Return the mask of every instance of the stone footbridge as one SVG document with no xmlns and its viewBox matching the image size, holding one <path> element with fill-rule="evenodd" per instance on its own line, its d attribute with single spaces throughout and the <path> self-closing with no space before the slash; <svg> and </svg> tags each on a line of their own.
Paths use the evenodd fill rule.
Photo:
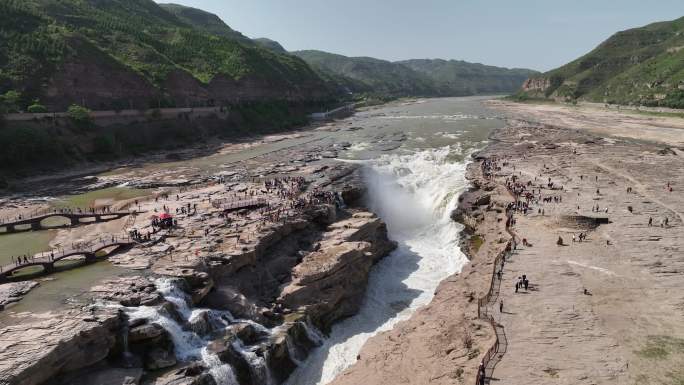
<svg viewBox="0 0 684 385">
<path fill-rule="evenodd" d="M 32 256 L 28 261 L 10 265 L 0 266 L 0 283 L 12 281 L 21 281 L 35 278 L 35 277 L 49 274 L 57 271 L 61 271 L 79 267 L 83 265 L 93 263 L 99 260 L 105 259 L 124 249 L 134 246 L 137 242 L 133 239 L 129 237 L 110 237 L 85 245 L 79 245 L 69 249 L 65 249 L 42 253 L 37 256 Z M 58 262 L 69 259 L 74 261 L 75 257 L 81 257 L 81 262 L 62 266 L 58 266 Z M 34 271 L 34 267 L 40 267 L 42 270 Z M 109 251 L 103 254 L 100 252 L 110 249 Z"/>
<path fill-rule="evenodd" d="M 0 219 L 0 229 L 4 228 L 4 232 L 0 231 L 0 234 L 8 234 L 25 231 L 30 231 L 48 229 L 53 227 L 44 225 L 43 221 L 49 218 L 65 218 L 69 220 L 70 224 L 65 226 L 77 226 L 81 224 L 96 223 L 119 219 L 133 213 L 128 211 L 104 212 L 85 212 L 63 211 L 53 209 L 32 213 L 27 216 L 20 216 L 13 218 Z M 17 228 L 20 226 L 28 226 L 28 228 Z M 84 220 L 92 220 L 89 222 L 81 222 Z M 55 226 L 59 228 L 64 226 Z"/>
</svg>

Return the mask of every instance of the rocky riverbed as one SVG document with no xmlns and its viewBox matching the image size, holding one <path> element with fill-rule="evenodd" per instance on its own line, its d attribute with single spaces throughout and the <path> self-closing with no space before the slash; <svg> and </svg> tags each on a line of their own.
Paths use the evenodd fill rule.
<svg viewBox="0 0 684 385">
<path fill-rule="evenodd" d="M 56 199 L 49 197 L 49 181 L 42 178 L 34 196 L 8 196 L 0 210 L 10 216 L 40 208 L 79 203 L 98 209 L 130 210 L 131 215 L 115 220 L 53 230 L 44 236 L 52 247 L 102 242 L 110 237 L 133 236 L 139 244 L 127 251 L 113 254 L 107 261 L 26 282 L 2 285 L 8 307 L 1 313 L 0 381 L 16 384 L 280 384 L 299 368 L 293 383 L 325 381 L 352 363 L 365 339 L 407 317 L 431 300 L 440 279 L 459 270 L 466 260 L 458 250 L 459 226 L 448 217 L 462 190 L 466 156 L 485 139 L 488 130 L 501 124 L 484 110 L 479 99 L 445 99 L 427 103 L 399 103 L 321 128 L 227 146 L 209 156 L 168 162 L 131 165 L 102 174 L 57 179 L 58 193 L 73 187 L 82 194 Z M 464 351 L 465 362 L 472 361 L 491 336 L 479 320 L 462 317 L 468 325 L 481 325 L 473 345 Z M 330 351 L 330 360 L 321 361 Z"/>
<path fill-rule="evenodd" d="M 2 337 L 0 380 L 7 384 L 128 383 L 173 384 L 258 384 L 282 382 L 320 341 L 319 331 L 327 331 L 335 321 L 354 314 L 360 305 L 371 267 L 397 246 L 388 239 L 385 223 L 360 205 L 364 188 L 357 165 L 334 161 L 318 148 L 285 150 L 288 156 L 301 159 L 301 163 L 266 163 L 264 157 L 252 162 L 259 165 L 241 163 L 198 182 L 183 181 L 167 169 L 140 179 L 135 173 L 97 178 L 96 185 L 131 182 L 152 189 L 147 196 L 109 203 L 118 208 L 127 207 L 133 215 L 102 225 L 60 230 L 60 244 L 135 232 L 141 239 L 140 246 L 111 258 L 110 263 L 139 272 L 123 278 L 112 278 L 90 289 L 92 304 L 49 313 L 15 313 L 7 318 L 14 325 L 0 329 Z M 27 281 L 2 285 L 4 305 L 19 301 L 37 282 Z M 171 216 L 175 226 L 156 226 L 151 223 L 163 215 Z M 270 155 L 271 162 L 284 154 Z"/>
</svg>

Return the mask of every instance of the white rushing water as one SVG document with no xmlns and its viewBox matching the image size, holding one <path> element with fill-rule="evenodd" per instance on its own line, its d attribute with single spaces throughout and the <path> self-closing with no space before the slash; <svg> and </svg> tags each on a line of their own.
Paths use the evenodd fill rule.
<svg viewBox="0 0 684 385">
<path fill-rule="evenodd" d="M 205 364 L 216 381 L 218 385 L 238 385 L 237 381 L 230 365 L 224 363 L 214 354 L 208 351 L 207 347 L 208 341 L 194 331 L 184 329 L 171 315 L 159 310 L 155 307 L 141 306 L 134 308 L 130 308 L 128 312 L 131 318 L 144 318 L 163 327 L 169 334 L 173 342 L 176 358 L 182 361 L 200 360 Z M 188 296 L 170 279 L 158 279 L 155 283 L 159 292 L 163 295 L 166 300 L 174 304 L 179 315 L 185 320 L 190 321 L 206 310 L 190 308 Z M 233 319 L 229 312 L 209 311 L 209 318 L 216 328 L 225 328 Z"/>
<path fill-rule="evenodd" d="M 398 242 L 398 249 L 378 263 L 372 270 L 365 299 L 359 313 L 333 326 L 331 334 L 324 342 L 288 380 L 288 385 L 322 385 L 332 381 L 336 375 L 355 362 L 360 349 L 367 339 L 381 331 L 389 330 L 398 322 L 407 318 L 418 308 L 429 303 L 438 284 L 446 277 L 459 271 L 467 260 L 458 247 L 460 226 L 451 220 L 450 213 L 457 205 L 459 196 L 466 186 L 465 175 L 465 162 L 454 161 L 452 155 L 462 155 L 459 146 L 416 151 L 411 154 L 395 154 L 385 155 L 367 164 L 365 176 L 369 191 L 369 207 L 384 219 L 388 226 L 390 237 Z"/>
</svg>

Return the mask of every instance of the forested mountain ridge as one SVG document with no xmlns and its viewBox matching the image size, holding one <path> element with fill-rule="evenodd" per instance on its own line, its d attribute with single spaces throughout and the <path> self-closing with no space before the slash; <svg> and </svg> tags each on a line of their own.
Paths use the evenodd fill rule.
<svg viewBox="0 0 684 385">
<path fill-rule="evenodd" d="M 250 44 L 251 40 L 238 31 L 233 30 L 216 15 L 199 9 L 171 3 L 159 3 L 160 7 L 172 14 L 185 23 L 205 32 L 234 39 L 244 43 Z"/>
<path fill-rule="evenodd" d="M 415 59 L 397 62 L 427 76 L 434 81 L 442 94 L 489 94 L 510 93 L 516 91 L 526 79 L 537 74 L 537 71 L 525 69 L 511 69 L 457 60 L 429 59 Z"/>
<path fill-rule="evenodd" d="M 51 110 L 63 110 L 73 102 L 95 109 L 163 107 L 237 103 L 245 101 L 282 100 L 316 100 L 330 97 L 329 89 L 316 73 L 300 59 L 263 48 L 228 27 L 217 18 L 207 18 L 197 12 L 189 12 L 185 7 L 161 6 L 150 0 L 3 0 L 0 5 L 0 96 L 12 90 L 20 94 L 17 108 L 24 109 L 37 100 Z M 205 28 L 197 28 L 197 20 L 205 20 Z"/>
<path fill-rule="evenodd" d="M 325 78 L 336 86 L 355 92 L 369 92 L 395 96 L 460 96 L 493 93 L 511 93 L 516 91 L 528 77 L 537 74 L 536 71 L 521 69 L 509 69 L 459 61 L 421 59 L 393 62 L 367 57 L 349 57 L 320 51 L 309 50 L 292 52 L 302 58 Z"/>
<path fill-rule="evenodd" d="M 643 27 L 626 30 L 616 33 L 587 54 L 561 67 L 532 78 L 525 82 L 517 97 L 522 98 L 546 98 L 564 101 L 583 100 L 619 104 L 627 104 L 684 108 L 684 17 L 673 21 L 654 23 Z"/>
<path fill-rule="evenodd" d="M 303 59 L 321 74 L 339 86 L 348 88 L 351 92 L 371 92 L 396 96 L 425 96 L 433 94 L 434 88 L 432 82 L 427 78 L 404 66 L 394 64 L 388 61 L 367 57 L 349 57 L 320 51 L 311 50 L 293 52 L 293 54 Z"/>
</svg>

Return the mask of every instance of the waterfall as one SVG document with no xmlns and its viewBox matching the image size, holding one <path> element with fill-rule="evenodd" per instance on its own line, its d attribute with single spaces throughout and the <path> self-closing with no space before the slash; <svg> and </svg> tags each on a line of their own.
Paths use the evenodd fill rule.
<svg viewBox="0 0 684 385">
<path fill-rule="evenodd" d="M 207 343 L 204 339 L 192 331 L 187 331 L 175 320 L 170 315 L 163 311 L 159 311 L 157 308 L 148 306 L 141 306 L 134 308 L 129 308 L 128 313 L 131 318 L 144 318 L 149 322 L 158 324 L 166 330 L 171 338 L 174 345 L 176 357 L 181 361 L 185 361 L 202 358 L 202 350 Z M 180 314 L 188 318 L 191 313 L 185 299 L 185 294 L 173 284 L 173 281 L 166 279 L 160 279 L 156 281 L 158 289 L 167 301 L 173 303 Z"/>
<path fill-rule="evenodd" d="M 123 363 L 125 367 L 133 367 L 135 360 L 133 355 L 130 351 L 128 338 L 129 334 L 129 325 L 126 320 L 122 329 L 122 343 L 123 351 L 122 353 Z"/>
<path fill-rule="evenodd" d="M 457 207 L 459 194 L 466 188 L 465 174 L 466 164 L 461 146 L 455 145 L 440 148 L 416 151 L 404 154 L 386 154 L 375 160 L 365 163 L 364 172 L 368 190 L 368 206 L 387 223 L 390 237 L 398 242 L 398 248 L 374 267 L 369 278 L 369 283 L 364 301 L 359 313 L 333 326 L 330 336 L 323 341 L 323 346 L 312 352 L 305 364 L 296 370 L 286 384 L 292 385 L 321 385 L 332 381 L 336 375 L 355 362 L 362 345 L 372 336 L 382 331 L 391 329 L 396 323 L 407 318 L 418 308 L 429 303 L 439 282 L 448 276 L 460 270 L 467 260 L 458 247 L 460 225 L 450 219 L 451 211 Z"/>
<path fill-rule="evenodd" d="M 251 369 L 251 373 L 254 379 L 256 384 L 263 385 L 273 385 L 272 375 L 265 356 L 263 357 L 258 356 L 255 351 L 243 345 L 240 340 L 235 340 L 234 346 L 238 352 L 239 351 L 249 364 Z"/>
<path fill-rule="evenodd" d="M 459 270 L 468 261 L 458 248 L 460 226 L 451 220 L 450 213 L 458 205 L 458 196 L 466 188 L 464 155 L 459 145 L 417 151 L 407 154 L 387 154 L 366 164 L 364 174 L 368 189 L 368 206 L 387 223 L 390 237 L 398 242 L 399 248 L 373 267 L 364 301 L 358 314 L 334 325 L 330 337 L 324 339 L 314 327 L 302 321 L 307 338 L 321 347 L 314 350 L 306 362 L 293 340 L 288 335 L 286 342 L 290 357 L 299 367 L 287 382 L 292 385 L 326 384 L 340 372 L 353 363 L 366 340 L 380 331 L 389 330 L 399 321 L 407 318 L 419 307 L 429 303 L 439 282 Z M 177 358 L 182 361 L 201 360 L 220 385 L 237 385 L 234 370 L 205 348 L 209 342 L 203 330 L 190 330 L 182 325 L 192 324 L 199 316 L 208 317 L 213 330 L 221 330 L 236 322 L 249 323 L 262 333 L 275 334 L 279 329 L 270 330 L 253 321 L 236 319 L 228 312 L 191 308 L 188 295 L 172 279 L 159 279 L 156 283 L 159 292 L 176 308 L 181 324 L 172 315 L 153 307 L 130 308 L 129 313 L 132 317 L 145 318 L 160 325 L 168 331 L 174 343 Z M 234 347 L 250 366 L 251 375 L 259 384 L 269 385 L 273 383 L 266 358 L 258 355 L 254 347 L 246 347 L 239 342 Z"/>
<path fill-rule="evenodd" d="M 167 313 L 151 306 L 142 306 L 134 308 L 129 308 L 128 313 L 131 318 L 145 318 L 150 322 L 158 324 L 167 331 L 173 342 L 177 359 L 182 361 L 201 360 L 214 378 L 218 385 L 238 385 L 237 381 L 230 365 L 224 363 L 214 354 L 208 351 L 206 347 L 210 342 L 193 330 L 187 330 Z M 223 312 L 190 308 L 188 295 L 179 288 L 176 280 L 161 278 L 155 281 L 158 290 L 168 302 L 172 303 L 185 321 L 193 321 L 201 312 L 208 311 L 210 322 L 215 326 L 225 328 L 228 324 L 227 320 L 234 320 L 230 312 Z"/>
<path fill-rule="evenodd" d="M 238 385 L 238 383 L 234 373 L 230 365 L 222 362 L 217 355 L 211 353 L 204 347 L 201 352 L 201 357 L 203 362 L 209 369 L 210 373 L 218 385 Z"/>
<path fill-rule="evenodd" d="M 191 308 L 189 296 L 178 285 L 179 280 L 161 278 L 154 281 L 158 291 L 168 302 L 173 304 L 178 314 L 182 319 L 180 323 L 167 311 L 162 308 L 146 306 L 127 308 L 127 312 L 130 318 L 144 318 L 149 322 L 158 324 L 166 330 L 170 336 L 174 345 L 176 358 L 181 361 L 199 360 L 206 366 L 218 385 L 238 385 L 236 374 L 230 364 L 225 363 L 215 354 L 207 349 L 211 338 L 204 336 L 212 334 L 203 328 L 196 326 L 200 317 L 207 317 L 211 330 L 224 330 L 235 323 L 249 324 L 257 333 L 267 336 L 277 335 L 285 331 L 286 325 L 281 325 L 271 330 L 258 323 L 251 320 L 235 319 L 229 312 L 198 308 Z M 267 363 L 268 351 L 263 352 L 263 356 L 257 354 L 259 346 L 245 346 L 240 339 L 236 338 L 231 344 L 233 349 L 240 354 L 249 365 L 253 383 L 261 385 L 273 385 L 274 381 Z M 292 338 L 287 334 L 286 339 L 287 348 L 293 362 L 299 364 L 303 358 Z M 318 331 L 307 322 L 301 322 L 307 336 L 313 343 L 320 344 L 322 337 Z"/>
<path fill-rule="evenodd" d="M 325 338 L 317 328 L 313 326 L 308 318 L 305 322 L 302 322 L 302 325 L 307 335 L 307 338 L 316 345 L 319 346 L 323 344 Z"/>
</svg>

